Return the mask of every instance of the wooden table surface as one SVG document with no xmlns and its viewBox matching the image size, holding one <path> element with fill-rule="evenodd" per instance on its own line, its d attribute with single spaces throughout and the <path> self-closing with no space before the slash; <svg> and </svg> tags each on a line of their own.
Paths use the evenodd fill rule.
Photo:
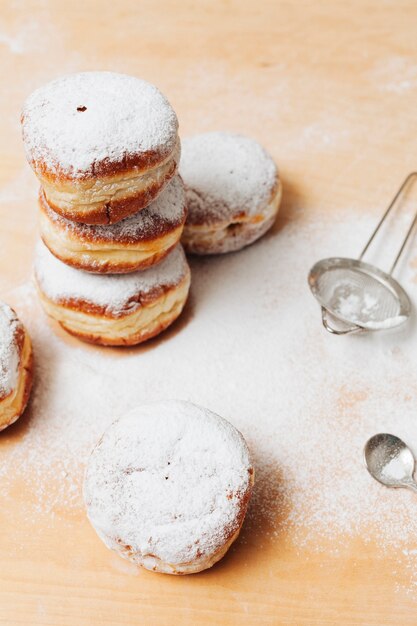
<svg viewBox="0 0 417 626">
<path fill-rule="evenodd" d="M 33 88 L 63 73 L 88 69 L 108 69 L 138 75 L 156 84 L 166 93 L 178 113 L 182 134 L 219 128 L 241 131 L 258 138 L 271 151 L 279 165 L 285 187 L 281 219 L 313 220 L 322 213 L 356 207 L 375 215 L 407 171 L 416 167 L 417 141 L 417 3 L 369 0 L 347 1 L 220 0 L 203 2 L 157 0 L 93 1 L 27 0 L 10 2 L 0 1 L 0 184 L 0 293 L 5 295 L 28 278 L 36 230 L 35 181 L 27 169 L 20 140 L 19 113 L 24 98 Z M 14 509 L 0 507 L 0 624 L 16 624 L 65 626 L 203 624 L 316 625 L 416 625 L 417 595 L 401 588 L 402 572 L 394 574 L 396 554 L 388 551 L 382 556 L 375 543 L 348 539 L 339 554 L 311 551 L 301 557 L 287 535 L 273 541 L 254 531 L 214 569 L 193 577 L 170 577 L 142 572 L 134 576 L 129 564 L 119 563 L 97 540 L 81 509 L 70 517 L 66 511 L 55 511 L 54 520 L 42 530 L 42 520 L 30 520 L 40 531 L 30 537 L 22 503 L 32 495 L 16 481 Z M 3 446 L 14 439 L 14 434 L 3 437 Z M 336 135 L 339 140 L 330 149 L 328 144 Z M 12 541 L 25 549 L 13 550 Z"/>
</svg>

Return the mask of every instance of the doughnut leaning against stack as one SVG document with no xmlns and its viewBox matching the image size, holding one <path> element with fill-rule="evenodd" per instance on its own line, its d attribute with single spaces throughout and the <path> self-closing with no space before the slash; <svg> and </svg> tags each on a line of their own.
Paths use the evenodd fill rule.
<svg viewBox="0 0 417 626">
<path fill-rule="evenodd" d="M 50 253 L 40 246 L 35 271 L 41 301 L 47 313 L 69 332 L 84 340 L 105 345 L 133 345 L 155 336 L 175 320 L 182 311 L 189 291 L 190 271 L 179 243 L 186 218 L 186 202 L 183 183 L 177 172 L 180 153 L 177 117 L 167 100 L 153 85 L 133 77 L 107 72 L 88 72 L 63 77 L 35 91 L 26 101 L 22 115 L 23 138 L 28 160 L 42 184 L 39 197 L 41 236 Z"/>
<path fill-rule="evenodd" d="M 30 338 L 25 328 L 18 318 L 16 314 L 7 304 L 0 302 L 0 431 L 16 421 L 24 411 L 30 395 L 33 377 L 33 363 L 32 348 Z"/>
<path fill-rule="evenodd" d="M 223 132 L 211 132 L 193 136 L 183 141 L 180 172 L 185 184 L 188 206 L 188 215 L 182 238 L 182 242 L 187 252 L 201 255 L 225 253 L 239 250 L 255 241 L 265 234 L 275 221 L 282 194 L 282 187 L 275 164 L 272 158 L 260 144 L 250 138 L 235 134 Z"/>
<path fill-rule="evenodd" d="M 223 557 L 238 535 L 243 523 L 254 483 L 254 471 L 246 443 L 240 432 L 224 419 L 208 410 L 190 403 L 177 401 L 165 401 L 139 407 L 110 426 L 101 438 L 92 452 L 87 466 L 84 484 L 84 497 L 90 521 L 105 545 L 123 557 L 149 570 L 171 574 L 189 574 L 199 572 L 212 566 Z"/>
</svg>

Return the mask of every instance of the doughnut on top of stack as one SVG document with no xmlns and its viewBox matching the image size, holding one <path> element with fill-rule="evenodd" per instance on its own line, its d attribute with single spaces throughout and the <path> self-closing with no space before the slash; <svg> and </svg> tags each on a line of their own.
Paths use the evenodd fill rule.
<svg viewBox="0 0 417 626">
<path fill-rule="evenodd" d="M 176 172 L 180 154 L 177 117 L 169 102 L 155 86 L 138 78 L 110 72 L 84 72 L 61 77 L 36 90 L 26 100 L 22 114 L 23 137 L 27 159 L 40 180 L 49 203 L 53 209 L 68 219 L 86 223 L 113 223 L 148 205 L 158 194 Z"/>
</svg>

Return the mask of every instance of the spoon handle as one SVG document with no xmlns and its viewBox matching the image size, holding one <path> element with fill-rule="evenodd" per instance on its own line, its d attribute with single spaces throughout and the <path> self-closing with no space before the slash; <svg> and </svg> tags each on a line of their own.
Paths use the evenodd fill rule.
<svg viewBox="0 0 417 626">
<path fill-rule="evenodd" d="M 404 486 L 415 492 L 417 492 L 417 485 L 415 481 L 411 479 L 409 480 L 411 481 L 403 482 Z"/>
</svg>

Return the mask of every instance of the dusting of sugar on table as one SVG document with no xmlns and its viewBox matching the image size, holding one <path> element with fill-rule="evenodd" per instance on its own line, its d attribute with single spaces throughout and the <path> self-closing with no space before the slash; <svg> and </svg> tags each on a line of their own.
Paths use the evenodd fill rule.
<svg viewBox="0 0 417 626">
<path fill-rule="evenodd" d="M 337 553 L 349 536 L 378 541 L 381 551 L 397 548 L 410 572 L 410 589 L 417 587 L 417 555 L 410 552 L 417 535 L 417 498 L 403 489 L 391 491 L 376 483 L 364 469 L 362 452 L 365 441 L 376 432 L 394 432 L 417 451 L 417 425 L 415 405 L 417 390 L 417 336 L 412 324 L 394 334 L 336 338 L 322 330 L 319 307 L 307 288 L 307 273 L 317 259 L 340 254 L 342 241 L 345 256 L 355 256 L 359 239 L 366 241 L 374 220 L 348 213 L 306 226 L 295 221 L 242 252 L 217 258 L 192 260 L 193 282 L 191 303 L 182 321 L 158 341 L 141 348 L 127 351 L 94 349 L 56 335 L 39 309 L 31 286 L 25 285 L 8 296 L 33 336 L 37 367 L 36 385 L 29 418 L 19 437 L 4 447 L 0 472 L 5 498 L 12 493 L 14 474 L 23 478 L 36 495 L 36 505 L 28 504 L 28 524 L 42 516 L 45 526 L 57 511 L 79 511 L 82 506 L 80 487 L 87 453 L 107 425 L 139 403 L 165 398 L 187 399 L 212 409 L 231 421 L 243 433 L 254 456 L 257 477 L 253 501 L 241 536 L 243 544 L 256 527 L 269 540 L 279 542 L 285 529 L 302 555 L 309 550 L 320 550 L 321 539 Z M 412 271 L 406 268 L 401 272 L 401 282 L 414 301 L 416 292 Z"/>
</svg>

